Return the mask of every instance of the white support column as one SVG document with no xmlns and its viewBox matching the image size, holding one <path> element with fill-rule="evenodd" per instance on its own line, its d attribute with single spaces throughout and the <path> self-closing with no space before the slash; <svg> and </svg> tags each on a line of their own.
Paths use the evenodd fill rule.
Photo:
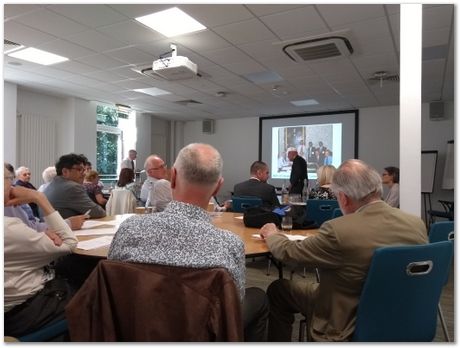
<svg viewBox="0 0 460 348">
<path fill-rule="evenodd" d="M 422 34 L 422 4 L 400 4 L 400 23 L 400 116 L 400 208 L 405 211 L 420 216 L 421 214 L 421 93 Z"/>
</svg>

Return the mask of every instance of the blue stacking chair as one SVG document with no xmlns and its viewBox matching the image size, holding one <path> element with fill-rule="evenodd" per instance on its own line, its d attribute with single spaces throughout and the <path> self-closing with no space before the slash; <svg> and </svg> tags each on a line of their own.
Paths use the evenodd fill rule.
<svg viewBox="0 0 460 348">
<path fill-rule="evenodd" d="M 334 209 L 339 208 L 337 200 L 308 199 L 307 201 L 306 212 L 306 219 L 315 221 L 315 222 L 319 227 L 324 222 L 331 219 Z"/>
<path fill-rule="evenodd" d="M 342 216 L 343 216 L 343 214 L 340 208 L 335 208 L 333 211 L 332 215 L 332 219 Z"/>
<path fill-rule="evenodd" d="M 49 341 L 58 336 L 65 334 L 68 330 L 68 325 L 66 319 L 62 319 L 41 328 L 36 331 L 26 335 L 17 338 L 21 342 L 45 342 Z"/>
<path fill-rule="evenodd" d="M 436 222 L 431 224 L 429 232 L 429 242 L 434 243 L 442 241 L 451 241 L 454 245 L 454 221 L 444 221 L 440 222 Z M 438 312 L 442 327 L 445 338 L 447 342 L 450 342 L 450 338 L 448 332 L 441 305 L 438 302 Z M 447 284 L 448 280 L 448 274 L 444 283 Z"/>
<path fill-rule="evenodd" d="M 356 326 L 353 338 L 354 341 L 368 342 L 409 342 L 432 341 L 435 336 L 437 324 L 437 307 L 446 278 L 449 273 L 453 249 L 452 242 L 443 241 L 443 242 L 419 245 L 384 247 L 375 250 L 364 286 L 361 295 L 357 315 Z"/>
<path fill-rule="evenodd" d="M 262 199 L 258 197 L 250 196 L 233 196 L 232 199 L 232 210 L 235 212 L 244 212 L 247 208 L 254 207 L 258 207 L 262 206 Z"/>
</svg>

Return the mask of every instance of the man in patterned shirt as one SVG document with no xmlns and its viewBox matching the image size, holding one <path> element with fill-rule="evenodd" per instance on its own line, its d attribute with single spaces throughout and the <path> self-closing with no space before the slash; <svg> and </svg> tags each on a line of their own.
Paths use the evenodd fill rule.
<svg viewBox="0 0 460 348">
<path fill-rule="evenodd" d="M 214 226 L 206 210 L 211 197 L 217 193 L 223 183 L 222 173 L 222 160 L 218 151 L 208 144 L 190 144 L 181 150 L 171 171 L 171 185 L 173 199 L 163 212 L 134 216 L 124 221 L 120 226 L 111 244 L 107 258 L 129 262 L 158 264 L 196 268 L 209 268 L 222 267 L 226 269 L 234 280 L 242 301 L 243 320 L 245 341 L 264 341 L 268 311 L 265 293 L 259 288 L 245 288 L 245 264 L 244 243 L 237 235 Z"/>
</svg>

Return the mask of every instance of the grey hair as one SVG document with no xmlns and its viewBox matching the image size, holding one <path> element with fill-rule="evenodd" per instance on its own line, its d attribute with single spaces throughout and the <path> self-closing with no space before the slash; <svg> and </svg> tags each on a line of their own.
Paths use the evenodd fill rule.
<svg viewBox="0 0 460 348">
<path fill-rule="evenodd" d="M 49 166 L 51 167 L 47 167 L 42 173 L 42 177 L 45 183 L 48 183 L 52 181 L 52 180 L 57 174 L 55 166 Z"/>
<path fill-rule="evenodd" d="M 17 176 L 18 176 L 23 172 L 29 169 L 30 168 L 28 168 L 24 166 L 20 166 L 20 167 L 16 169 L 15 174 Z"/>
<path fill-rule="evenodd" d="M 374 168 L 362 161 L 357 159 L 351 159 L 342 163 L 334 174 L 331 187 L 334 193 L 342 192 L 354 201 L 363 202 L 367 201 L 369 197 L 381 197 L 383 192 L 381 178 L 379 174 Z"/>
<path fill-rule="evenodd" d="M 191 143 L 180 150 L 174 165 L 178 172 L 185 180 L 191 184 L 197 184 L 206 186 L 216 184 L 220 178 L 222 173 L 223 162 L 220 153 L 213 147 L 211 145 L 199 143 Z"/>
</svg>

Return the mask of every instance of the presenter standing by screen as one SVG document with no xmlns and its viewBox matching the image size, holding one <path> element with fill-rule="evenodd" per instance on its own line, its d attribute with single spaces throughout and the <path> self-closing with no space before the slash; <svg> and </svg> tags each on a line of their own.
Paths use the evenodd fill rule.
<svg viewBox="0 0 460 348">
<path fill-rule="evenodd" d="M 297 149 L 291 146 L 288 150 L 288 160 L 292 161 L 292 165 L 290 177 L 290 181 L 289 194 L 302 194 L 304 185 L 304 180 L 307 179 L 307 184 L 308 186 L 308 181 L 307 164 L 305 159 L 298 155 Z"/>
</svg>

